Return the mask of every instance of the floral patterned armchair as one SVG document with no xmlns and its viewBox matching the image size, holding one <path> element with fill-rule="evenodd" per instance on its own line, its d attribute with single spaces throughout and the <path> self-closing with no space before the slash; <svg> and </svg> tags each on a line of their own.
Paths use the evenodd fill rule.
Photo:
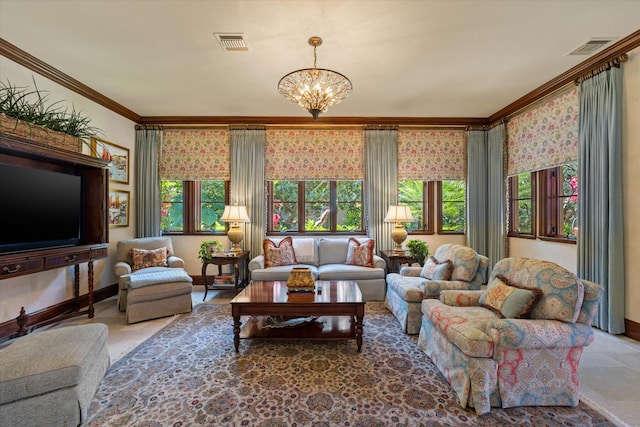
<svg viewBox="0 0 640 427">
<path fill-rule="evenodd" d="M 578 364 L 584 348 L 593 341 L 592 322 L 601 299 L 603 289 L 600 285 L 579 279 L 570 272 L 552 262 L 523 258 L 507 258 L 498 262 L 492 271 L 487 291 L 443 291 L 439 299 L 423 300 L 422 305 L 423 319 L 417 346 L 430 357 L 454 389 L 462 406 L 474 407 L 478 414 L 488 413 L 491 407 L 542 406 L 576 406 L 579 401 Z M 533 304 L 513 318 L 503 318 L 509 299 L 520 292 L 536 294 Z M 491 291 L 494 284 L 502 289 L 499 295 Z M 499 303 L 498 310 L 489 296 L 491 292 Z"/>
<path fill-rule="evenodd" d="M 489 261 L 487 257 L 480 255 L 470 247 L 456 244 L 442 244 L 436 251 L 433 257 L 425 262 L 425 266 L 417 267 L 403 267 L 399 273 L 391 273 L 386 276 L 387 288 L 385 299 L 385 306 L 391 311 L 401 324 L 405 333 L 412 334 L 418 334 L 422 320 L 421 305 L 422 299 L 438 298 L 442 290 L 479 290 L 486 280 L 486 275 Z M 441 267 L 449 268 L 444 278 L 424 273 L 428 270 L 428 265 L 432 260 L 436 269 L 440 267 L 436 263 L 441 263 Z"/>
</svg>

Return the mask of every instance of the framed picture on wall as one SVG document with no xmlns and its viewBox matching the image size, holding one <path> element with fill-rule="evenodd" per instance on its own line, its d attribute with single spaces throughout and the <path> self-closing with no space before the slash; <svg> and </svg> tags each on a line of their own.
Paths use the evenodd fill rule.
<svg viewBox="0 0 640 427">
<path fill-rule="evenodd" d="M 129 149 L 117 145 L 99 138 L 91 138 L 91 146 L 93 155 L 104 160 L 110 161 L 109 170 L 109 181 L 127 184 L 129 183 L 129 172 L 130 168 L 129 161 Z"/>
<path fill-rule="evenodd" d="M 108 207 L 108 221 L 110 226 L 115 227 L 127 227 L 129 224 L 129 191 L 119 190 L 109 190 Z"/>
</svg>

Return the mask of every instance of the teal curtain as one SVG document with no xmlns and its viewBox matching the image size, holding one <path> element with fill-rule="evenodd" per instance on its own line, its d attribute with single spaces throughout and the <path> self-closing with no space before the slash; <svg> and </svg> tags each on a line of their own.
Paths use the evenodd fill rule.
<svg viewBox="0 0 640 427">
<path fill-rule="evenodd" d="M 159 156 L 163 139 L 163 132 L 161 128 L 136 126 L 135 155 L 135 199 L 136 237 L 155 237 L 161 235 L 161 223 L 160 219 L 161 195 L 159 172 Z"/>
<path fill-rule="evenodd" d="M 506 144 L 506 128 L 504 124 L 492 128 L 488 131 L 487 148 L 487 214 L 486 251 L 485 255 L 489 258 L 490 262 L 488 271 L 490 271 L 495 263 L 505 257 L 506 225 L 505 217 L 506 183 L 506 179 L 504 155 Z"/>
<path fill-rule="evenodd" d="M 499 125 L 488 131 L 469 131 L 467 137 L 467 180 L 468 186 L 467 221 L 467 231 L 468 245 L 479 253 L 486 256 L 490 259 L 489 272 L 495 263 L 505 257 L 505 223 L 504 219 L 505 193 L 505 177 L 503 160 L 505 131 L 504 125 Z"/>
<path fill-rule="evenodd" d="M 231 128 L 230 155 L 231 162 L 230 169 L 230 205 L 246 206 L 251 222 L 245 225 L 244 238 L 241 244 L 244 249 L 251 252 L 250 256 L 254 257 L 262 253 L 262 243 L 266 230 L 266 197 L 264 179 L 264 157 L 265 127 Z"/>
<path fill-rule="evenodd" d="M 487 253 L 487 193 L 488 179 L 487 175 L 488 159 L 487 133 L 484 131 L 469 131 L 467 134 L 467 244 L 477 252 L 483 255 Z"/>
<path fill-rule="evenodd" d="M 621 149 L 622 79 L 622 69 L 614 67 L 582 82 L 580 88 L 578 178 L 579 191 L 578 208 L 578 273 L 579 277 L 601 284 L 605 289 L 594 325 L 605 331 L 614 334 L 624 333 L 624 287 L 624 250 Z"/>
<path fill-rule="evenodd" d="M 397 129 L 365 129 L 365 140 L 365 213 L 367 220 L 366 229 L 367 235 L 375 240 L 377 253 L 381 250 L 392 249 L 395 244 L 391 238 L 392 224 L 384 222 L 384 218 L 390 205 L 397 205 Z"/>
</svg>

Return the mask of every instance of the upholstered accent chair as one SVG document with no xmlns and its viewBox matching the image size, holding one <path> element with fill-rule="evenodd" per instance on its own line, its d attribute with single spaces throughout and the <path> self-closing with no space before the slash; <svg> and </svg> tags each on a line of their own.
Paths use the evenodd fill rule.
<svg viewBox="0 0 640 427">
<path fill-rule="evenodd" d="M 422 319 L 421 304 L 423 299 L 438 298 L 442 290 L 479 290 L 486 280 L 489 259 L 469 247 L 456 244 L 445 244 L 438 247 L 432 259 L 425 260 L 425 266 L 417 267 L 403 267 L 399 273 L 391 273 L 386 276 L 387 287 L 385 299 L 385 306 L 391 311 L 401 324 L 404 332 L 408 334 L 419 334 Z M 435 269 L 448 270 L 443 276 L 428 274 L 429 267 L 431 263 Z"/>
<path fill-rule="evenodd" d="M 124 240 L 117 242 L 117 261 L 115 265 L 115 273 L 118 278 L 118 306 L 120 311 L 126 311 L 127 322 L 132 323 L 192 311 L 192 279 L 184 270 L 184 260 L 175 256 L 171 239 L 167 237 L 149 237 Z"/>
<path fill-rule="evenodd" d="M 579 385 L 578 364 L 584 348 L 594 340 L 592 324 L 604 290 L 600 285 L 579 278 L 559 265 L 546 261 L 514 257 L 501 260 L 494 266 L 486 291 L 442 291 L 440 299 L 422 300 L 423 319 L 417 346 L 428 355 L 454 389 L 462 407 L 473 407 L 478 414 L 488 413 L 491 407 L 544 406 L 576 406 L 579 402 Z M 528 293 L 535 294 L 530 302 L 518 297 Z"/>
</svg>

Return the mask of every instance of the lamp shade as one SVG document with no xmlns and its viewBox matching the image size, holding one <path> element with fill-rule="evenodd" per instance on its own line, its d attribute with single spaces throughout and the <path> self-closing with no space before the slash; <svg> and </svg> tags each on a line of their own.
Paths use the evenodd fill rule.
<svg viewBox="0 0 640 427">
<path fill-rule="evenodd" d="M 385 222 L 397 223 L 412 222 L 414 221 L 414 217 L 412 216 L 411 211 L 409 206 L 390 205 L 384 219 Z"/>
<path fill-rule="evenodd" d="M 245 206 L 225 206 L 225 208 L 222 216 L 219 221 L 225 222 L 229 222 L 233 223 L 244 222 L 242 223 L 251 222 L 249 217 Z"/>
</svg>

